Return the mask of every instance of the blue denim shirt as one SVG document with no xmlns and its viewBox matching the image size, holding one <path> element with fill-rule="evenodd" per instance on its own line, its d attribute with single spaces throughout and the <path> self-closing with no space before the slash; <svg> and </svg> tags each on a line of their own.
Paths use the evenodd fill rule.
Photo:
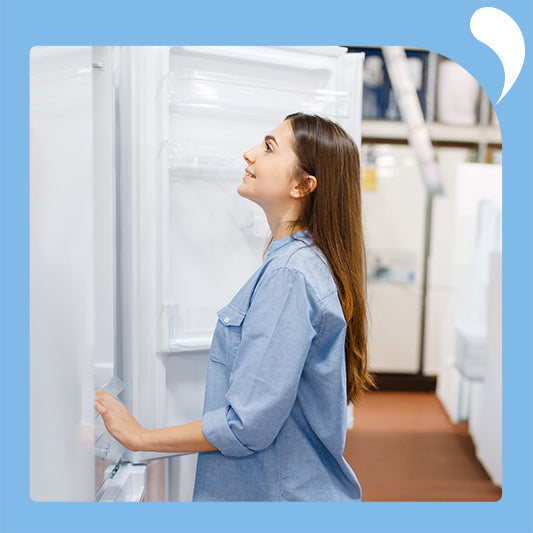
<svg viewBox="0 0 533 533">
<path fill-rule="evenodd" d="M 361 487 L 355 474 L 343 457 L 347 425 L 345 342 L 346 325 L 335 283 L 323 254 L 313 242 L 311 232 L 304 230 L 272 242 L 263 263 L 229 303 L 217 312 L 218 318 L 209 355 L 202 427 L 205 436 L 218 450 L 198 454 L 193 501 L 361 501 Z"/>
</svg>

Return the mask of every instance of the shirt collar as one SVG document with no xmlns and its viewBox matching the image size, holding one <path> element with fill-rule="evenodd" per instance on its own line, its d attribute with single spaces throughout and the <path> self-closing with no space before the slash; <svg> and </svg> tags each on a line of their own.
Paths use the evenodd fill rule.
<svg viewBox="0 0 533 533">
<path fill-rule="evenodd" d="M 268 249 L 267 254 L 271 253 L 279 249 L 295 239 L 301 239 L 308 240 L 311 235 L 309 230 L 302 230 L 297 232 L 276 240 L 273 240 Z"/>
</svg>

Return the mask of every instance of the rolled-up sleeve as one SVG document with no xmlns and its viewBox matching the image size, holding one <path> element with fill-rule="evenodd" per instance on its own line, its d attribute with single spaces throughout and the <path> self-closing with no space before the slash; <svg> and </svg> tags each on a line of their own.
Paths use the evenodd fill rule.
<svg viewBox="0 0 533 533">
<path fill-rule="evenodd" d="M 319 334 L 320 308 L 313 297 L 314 293 L 301 272 L 287 267 L 281 267 L 264 274 L 255 288 L 249 309 L 243 322 L 241 338 L 229 379 L 229 387 L 226 394 L 226 405 L 203 414 L 202 429 L 206 438 L 225 456 L 245 456 L 266 448 L 273 442 L 290 413 L 295 401 L 303 368 L 313 340 Z"/>
</svg>

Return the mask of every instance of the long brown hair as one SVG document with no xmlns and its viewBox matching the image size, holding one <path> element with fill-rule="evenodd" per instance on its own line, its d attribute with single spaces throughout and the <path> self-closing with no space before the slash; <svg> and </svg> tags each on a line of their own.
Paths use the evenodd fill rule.
<svg viewBox="0 0 533 533">
<path fill-rule="evenodd" d="M 337 123 L 319 116 L 293 112 L 284 118 L 290 122 L 294 136 L 292 148 L 299 160 L 293 174 L 300 179 L 300 187 L 305 187 L 307 174 L 315 176 L 317 181 L 316 189 L 301 198 L 301 208 L 298 219 L 288 222 L 293 231 L 297 228 L 308 229 L 329 263 L 329 268 L 335 280 L 347 326 L 345 342 L 347 385 L 347 401 L 356 404 L 364 393 L 375 386 L 375 382 L 367 367 L 367 331 L 368 327 L 366 281 L 366 258 L 362 222 L 359 149 L 353 140 Z M 265 254 L 272 241 L 272 235 L 266 247 Z"/>
</svg>

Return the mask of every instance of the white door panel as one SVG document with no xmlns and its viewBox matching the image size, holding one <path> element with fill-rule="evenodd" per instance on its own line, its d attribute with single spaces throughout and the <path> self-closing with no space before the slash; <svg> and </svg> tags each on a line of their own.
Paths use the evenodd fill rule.
<svg viewBox="0 0 533 533">
<path fill-rule="evenodd" d="M 93 360 L 97 303 L 95 299 L 94 191 L 93 174 L 92 83 L 92 47 L 33 47 L 30 54 L 30 496 L 36 501 L 93 501 L 95 492 L 94 458 Z"/>
</svg>

